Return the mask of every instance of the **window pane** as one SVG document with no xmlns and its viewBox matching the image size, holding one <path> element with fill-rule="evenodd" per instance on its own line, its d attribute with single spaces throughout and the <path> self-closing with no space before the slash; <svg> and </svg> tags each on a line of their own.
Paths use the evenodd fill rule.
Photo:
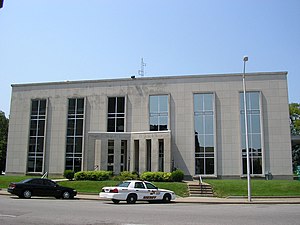
<svg viewBox="0 0 300 225">
<path fill-rule="evenodd" d="M 75 109 L 76 99 L 69 99 L 69 103 L 68 112 L 70 114 L 75 114 Z"/>
<path fill-rule="evenodd" d="M 249 108 L 253 110 L 258 110 L 260 109 L 259 104 L 259 92 L 250 92 L 249 95 Z"/>
<path fill-rule="evenodd" d="M 83 119 L 77 119 L 76 124 L 76 135 L 79 136 L 83 135 Z"/>
<path fill-rule="evenodd" d="M 207 158 L 206 161 L 206 166 L 205 164 L 206 168 L 206 174 L 214 174 L 214 159 L 212 158 Z"/>
<path fill-rule="evenodd" d="M 31 120 L 30 123 L 30 136 L 36 136 L 37 128 L 37 120 Z"/>
<path fill-rule="evenodd" d="M 123 97 L 118 97 L 117 100 L 117 112 L 120 113 L 124 113 L 125 111 L 125 98 Z"/>
<path fill-rule="evenodd" d="M 204 96 L 203 102 L 204 100 L 204 105 L 205 111 L 212 111 L 213 109 L 213 107 L 212 94 L 206 94 L 202 95 Z"/>
<path fill-rule="evenodd" d="M 260 133 L 260 116 L 258 115 L 252 115 L 251 118 L 251 124 L 250 122 L 251 126 L 251 133 Z"/>
<path fill-rule="evenodd" d="M 157 113 L 158 111 L 158 96 L 150 96 L 150 113 Z"/>
<path fill-rule="evenodd" d="M 124 119 L 122 118 L 118 118 L 117 121 L 117 132 L 124 132 Z"/>
<path fill-rule="evenodd" d="M 214 125 L 213 122 L 213 116 L 209 116 L 207 115 L 204 117 L 205 121 L 205 134 L 213 134 L 214 127 L 212 126 Z"/>
<path fill-rule="evenodd" d="M 115 113 L 116 98 L 108 98 L 108 113 Z"/>
<path fill-rule="evenodd" d="M 204 131 L 204 125 L 203 127 L 204 123 L 204 117 L 202 116 L 195 116 L 195 130 L 197 131 L 194 131 L 198 133 L 196 134 L 202 134 L 206 133 Z"/>
<path fill-rule="evenodd" d="M 197 112 L 203 111 L 203 105 L 201 99 L 202 99 L 202 95 L 198 94 L 195 94 L 194 97 L 194 111 Z"/>
<path fill-rule="evenodd" d="M 82 151 L 82 138 L 80 137 L 81 138 L 76 138 L 75 141 L 75 152 L 77 153 L 81 153 Z"/>
<path fill-rule="evenodd" d="M 84 100 L 82 97 L 81 99 L 77 99 L 77 114 L 83 114 L 84 112 Z"/>
<path fill-rule="evenodd" d="M 40 100 L 40 104 L 39 113 L 41 115 L 45 115 L 46 113 L 46 100 Z"/>
<path fill-rule="evenodd" d="M 150 131 L 158 131 L 158 117 L 157 116 L 154 116 L 150 117 Z"/>
<path fill-rule="evenodd" d="M 45 120 L 39 120 L 38 125 L 38 136 L 44 136 L 45 122 Z"/>
<path fill-rule="evenodd" d="M 108 127 L 107 131 L 110 132 L 115 132 L 115 119 L 113 118 L 111 119 L 110 117 L 108 120 Z"/>
<path fill-rule="evenodd" d="M 159 112 L 168 112 L 168 96 L 166 95 L 162 96 L 159 96 Z"/>
<path fill-rule="evenodd" d="M 37 100 L 32 100 L 32 104 L 31 115 L 37 115 L 38 113 L 38 109 L 39 101 Z"/>
</svg>

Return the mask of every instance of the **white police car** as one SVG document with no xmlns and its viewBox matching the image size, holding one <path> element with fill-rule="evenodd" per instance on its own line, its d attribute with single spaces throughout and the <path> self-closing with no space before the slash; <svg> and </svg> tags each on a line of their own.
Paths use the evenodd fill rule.
<svg viewBox="0 0 300 225">
<path fill-rule="evenodd" d="M 172 191 L 164 189 L 159 189 L 151 183 L 146 181 L 132 180 L 127 180 L 129 181 L 124 181 L 115 187 L 104 187 L 99 194 L 100 198 L 110 199 L 116 204 L 121 201 L 125 201 L 129 204 L 133 204 L 137 201 L 149 201 L 147 202 L 157 201 L 170 202 L 171 200 L 175 200 L 175 193 Z"/>
</svg>

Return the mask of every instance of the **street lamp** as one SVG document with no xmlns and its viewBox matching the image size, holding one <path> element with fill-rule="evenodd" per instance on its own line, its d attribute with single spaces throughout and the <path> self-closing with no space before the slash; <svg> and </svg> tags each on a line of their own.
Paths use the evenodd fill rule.
<svg viewBox="0 0 300 225">
<path fill-rule="evenodd" d="M 250 173 L 250 166 L 249 149 L 248 131 L 247 108 L 246 93 L 245 73 L 246 65 L 246 63 L 248 60 L 248 56 L 244 56 L 243 61 L 244 61 L 243 74 L 243 89 L 244 107 L 244 113 L 245 127 L 246 145 L 246 149 L 247 167 L 247 176 L 248 194 L 248 201 L 251 202 L 251 187 L 250 178 L 251 180 Z"/>
</svg>

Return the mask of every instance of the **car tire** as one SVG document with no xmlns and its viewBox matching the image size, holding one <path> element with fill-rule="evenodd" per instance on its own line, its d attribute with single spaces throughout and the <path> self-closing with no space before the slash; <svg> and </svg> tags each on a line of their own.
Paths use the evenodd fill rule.
<svg viewBox="0 0 300 225">
<path fill-rule="evenodd" d="M 137 196 L 134 194 L 129 194 L 126 200 L 127 203 L 130 204 L 135 204 L 137 200 Z"/>
<path fill-rule="evenodd" d="M 121 200 L 112 199 L 112 201 L 114 204 L 118 204 L 120 201 Z"/>
<path fill-rule="evenodd" d="M 72 197 L 69 191 L 64 191 L 62 194 L 62 198 L 64 199 L 68 199 L 72 198 Z"/>
<path fill-rule="evenodd" d="M 166 193 L 163 197 L 163 202 L 168 203 L 171 201 L 171 195 L 167 193 L 167 195 Z"/>
<path fill-rule="evenodd" d="M 32 194 L 30 190 L 25 190 L 24 192 L 23 190 L 22 196 L 23 198 L 30 199 L 32 195 Z"/>
</svg>

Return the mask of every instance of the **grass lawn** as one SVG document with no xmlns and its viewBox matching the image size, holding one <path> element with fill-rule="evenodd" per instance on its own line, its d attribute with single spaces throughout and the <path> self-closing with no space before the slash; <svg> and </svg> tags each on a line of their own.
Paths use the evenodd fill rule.
<svg viewBox="0 0 300 225">
<path fill-rule="evenodd" d="M 251 195 L 254 196 L 300 196 L 300 181 L 294 180 L 257 180 L 251 179 Z M 215 195 L 219 197 L 236 196 L 247 196 L 247 180 L 205 180 L 204 182 L 211 184 L 213 187 Z"/>
<path fill-rule="evenodd" d="M 76 189 L 77 191 L 81 193 L 85 193 L 98 194 L 104 186 L 116 186 L 121 181 L 62 181 L 58 183 L 63 186 L 70 187 Z M 179 196 L 183 197 L 187 197 L 188 195 L 188 189 L 186 183 L 182 182 L 152 182 L 158 187 L 164 189 L 168 189 L 173 191 Z M 11 182 L 17 182 L 31 177 L 29 176 L 0 176 L 0 188 L 6 189 L 10 183 Z"/>
<path fill-rule="evenodd" d="M 296 180 L 256 180 L 252 179 L 251 182 L 252 196 L 300 196 L 300 181 Z M 214 194 L 218 197 L 237 196 L 247 196 L 247 180 L 218 180 L 208 179 L 203 181 L 212 185 L 214 190 Z M 113 186 L 117 185 L 120 181 L 63 181 L 58 184 L 76 189 L 79 193 L 85 193 L 98 194 L 104 186 Z M 186 183 L 182 182 L 153 182 L 157 187 L 174 191 L 178 196 L 184 197 L 188 197 L 188 189 Z M 0 188 L 6 189 L 10 182 L 17 182 L 31 177 L 29 176 L 0 176 Z"/>
</svg>

